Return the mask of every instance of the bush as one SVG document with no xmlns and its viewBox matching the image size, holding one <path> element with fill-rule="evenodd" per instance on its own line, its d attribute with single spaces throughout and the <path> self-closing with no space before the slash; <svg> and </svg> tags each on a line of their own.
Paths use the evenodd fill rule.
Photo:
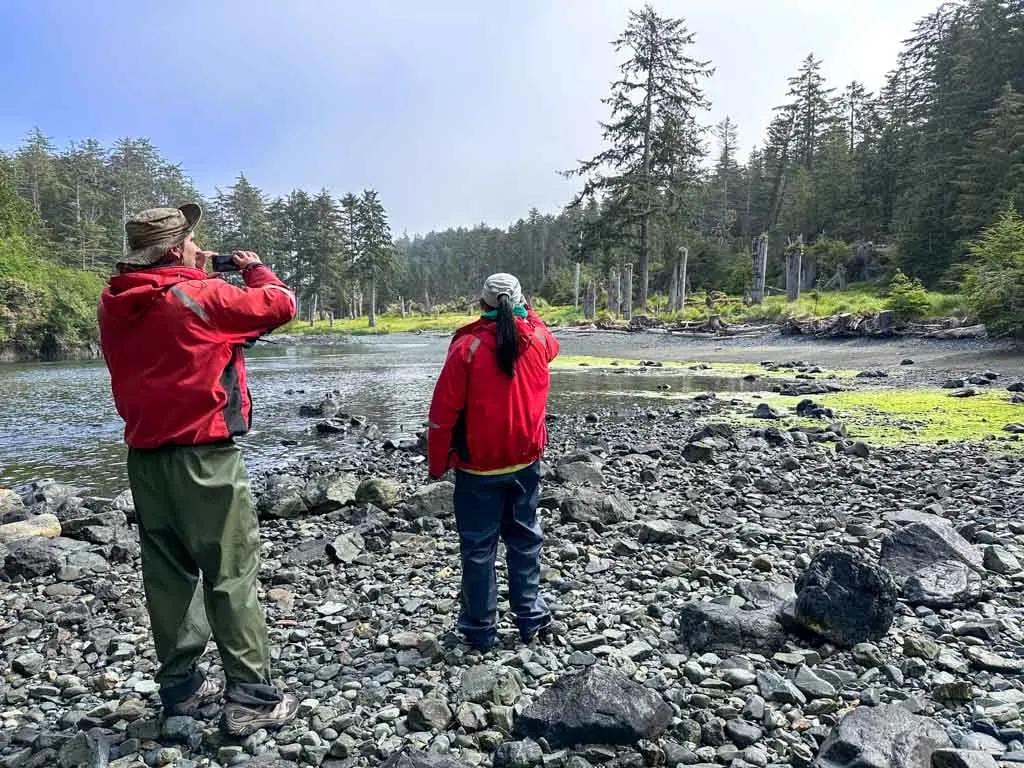
<svg viewBox="0 0 1024 768">
<path fill-rule="evenodd" d="M 964 291 L 970 309 L 993 335 L 1020 334 L 1024 329 L 1024 221 L 1012 204 L 1001 215 L 969 248 L 972 260 L 967 269 Z"/>
<path fill-rule="evenodd" d="M 909 278 L 901 270 L 897 270 L 890 283 L 886 308 L 894 311 L 899 319 L 908 320 L 921 317 L 927 313 L 931 305 L 928 295 L 921 282 L 915 278 Z"/>
</svg>

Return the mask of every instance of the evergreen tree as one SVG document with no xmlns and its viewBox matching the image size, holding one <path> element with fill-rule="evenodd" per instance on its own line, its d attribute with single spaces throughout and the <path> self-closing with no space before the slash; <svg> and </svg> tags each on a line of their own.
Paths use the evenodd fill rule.
<svg viewBox="0 0 1024 768">
<path fill-rule="evenodd" d="M 584 188 L 573 204 L 599 193 L 607 195 L 608 206 L 615 217 L 626 226 L 637 225 L 639 241 L 639 306 L 646 309 L 648 294 L 652 220 L 666 205 L 665 192 L 674 175 L 687 166 L 695 166 L 703 154 L 697 113 L 708 107 L 700 82 L 714 72 L 709 65 L 687 54 L 695 36 L 687 30 L 683 20 L 662 17 L 648 4 L 640 11 L 631 11 L 627 28 L 614 44 L 616 52 L 626 52 L 629 58 L 620 65 L 621 78 L 612 84 L 611 95 L 603 101 L 611 110 L 611 121 L 601 124 L 607 148 L 568 174 L 585 178 Z"/>
</svg>

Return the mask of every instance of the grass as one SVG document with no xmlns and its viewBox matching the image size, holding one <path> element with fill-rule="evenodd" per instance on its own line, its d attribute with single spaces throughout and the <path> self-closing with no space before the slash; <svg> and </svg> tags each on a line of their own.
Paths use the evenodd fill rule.
<svg viewBox="0 0 1024 768">
<path fill-rule="evenodd" d="M 1002 428 L 1008 424 L 1024 422 L 1024 406 L 1012 404 L 1005 390 L 987 392 L 971 398 L 951 398 L 947 389 L 884 389 L 874 388 L 814 396 L 815 402 L 834 411 L 836 420 L 846 425 L 850 437 L 880 445 L 935 444 L 940 442 L 979 441 L 995 438 L 1013 438 Z M 756 401 L 794 409 L 798 400 L 776 396 L 766 396 Z M 805 419 L 794 417 L 785 420 L 789 423 L 809 426 L 826 424 L 821 420 Z"/>
<path fill-rule="evenodd" d="M 803 294 L 796 302 L 788 302 L 784 296 L 767 297 L 763 304 L 748 306 L 738 297 L 715 301 L 714 310 L 726 323 L 735 324 L 779 323 L 790 317 L 801 318 L 824 317 L 842 313 L 872 315 L 886 309 L 886 297 L 873 287 L 859 286 L 844 291 L 812 292 Z M 296 321 L 283 328 L 282 332 L 296 334 L 341 333 L 355 335 L 428 332 L 451 332 L 477 318 L 478 314 L 474 312 L 400 316 L 396 314 L 378 314 L 376 328 L 369 327 L 367 318 L 337 319 L 332 325 L 326 321 L 319 321 L 311 325 L 308 321 Z M 670 314 L 664 311 L 666 304 L 664 296 L 653 296 L 647 315 L 664 320 L 684 320 L 697 321 L 706 319 L 708 312 L 703 293 L 689 297 L 684 311 Z M 928 292 L 927 296 L 929 305 L 925 317 L 943 317 L 964 313 L 963 302 L 959 295 Z M 555 327 L 584 322 L 583 311 L 570 306 L 541 306 L 537 312 L 547 324 Z M 598 319 L 625 322 L 599 308 Z"/>
</svg>

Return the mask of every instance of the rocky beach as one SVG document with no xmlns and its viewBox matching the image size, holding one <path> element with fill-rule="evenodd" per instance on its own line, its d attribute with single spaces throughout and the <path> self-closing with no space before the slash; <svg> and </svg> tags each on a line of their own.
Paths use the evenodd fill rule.
<svg viewBox="0 0 1024 768">
<path fill-rule="evenodd" d="M 156 665 L 143 599 L 131 494 L 101 497 L 67 484 L 43 480 L 0 491 L 0 760 L 2 768 L 189 766 L 354 766 L 545 768 L 688 766 L 863 768 L 972 768 L 1024 764 L 1024 602 L 1024 459 L 1013 431 L 993 427 L 1004 439 L 924 445 L 880 445 L 850 430 L 814 398 L 839 386 L 818 366 L 788 364 L 769 405 L 704 392 L 631 407 L 552 408 L 541 502 L 545 534 L 543 587 L 556 620 L 553 635 L 523 646 L 506 615 L 499 647 L 481 656 L 452 636 L 460 570 L 449 483 L 427 483 L 420 440 L 390 438 L 331 399 L 306 405 L 310 427 L 348 449 L 343 454 L 286 462 L 252 476 L 263 532 L 262 583 L 274 653 L 274 678 L 302 699 L 299 719 L 281 731 L 229 742 L 216 731 L 217 707 L 197 718 L 162 718 L 152 674 Z M 906 365 L 905 375 L 996 390 L 1011 402 L 1015 378 L 987 379 L 982 368 L 944 367 L 941 374 Z M 884 394 L 882 376 L 865 375 L 845 384 Z M 204 660 L 220 673 L 213 644 Z"/>
</svg>

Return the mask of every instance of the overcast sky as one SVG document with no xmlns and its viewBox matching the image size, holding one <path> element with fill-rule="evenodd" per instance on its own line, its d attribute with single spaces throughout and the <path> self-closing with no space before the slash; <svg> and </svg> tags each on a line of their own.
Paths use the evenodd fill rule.
<svg viewBox="0 0 1024 768">
<path fill-rule="evenodd" d="M 270 195 L 326 187 L 337 194 L 376 187 L 398 233 L 486 223 L 503 227 L 533 207 L 556 213 L 576 186 L 556 174 L 601 149 L 599 121 L 608 115 L 600 101 L 617 72 L 611 44 L 638 3 L 605 0 L 178 0 L 172 4 L 131 0 L 0 0 L 0 148 L 11 149 L 37 124 L 61 148 L 70 140 L 94 136 L 107 144 L 124 135 L 149 137 L 167 158 L 180 162 L 205 195 L 242 172 Z M 761 142 L 772 108 L 783 101 L 787 79 L 810 51 L 824 60 L 825 74 L 837 88 L 856 78 L 877 90 L 916 20 L 935 9 L 939 0 L 654 0 L 660 13 L 684 17 L 696 37 L 696 53 L 718 69 L 706 87 L 713 105 L 705 117 L 709 125 L 729 114 L 738 124 L 742 152 Z"/>
</svg>

